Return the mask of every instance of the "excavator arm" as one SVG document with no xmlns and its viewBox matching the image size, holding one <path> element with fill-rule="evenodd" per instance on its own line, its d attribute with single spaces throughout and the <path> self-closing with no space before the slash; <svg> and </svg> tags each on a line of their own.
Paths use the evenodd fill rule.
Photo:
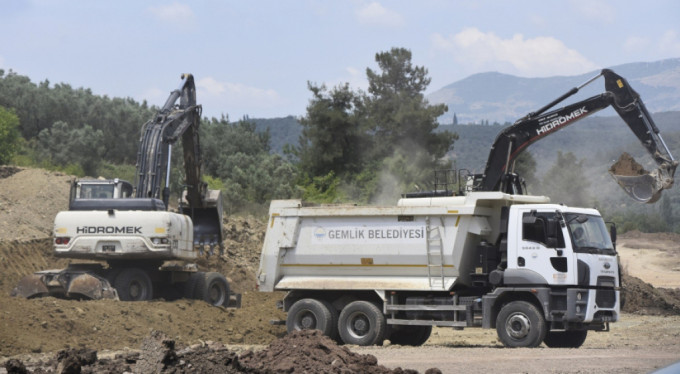
<svg viewBox="0 0 680 374">
<path fill-rule="evenodd" d="M 602 109 L 612 106 L 638 138 L 659 167 L 651 173 L 637 176 L 624 176 L 612 174 L 622 188 L 637 201 L 649 203 L 655 202 L 660 197 L 661 191 L 672 186 L 674 173 L 678 163 L 674 159 L 662 138 L 660 133 L 639 96 L 628 84 L 626 80 L 609 69 L 603 69 L 601 73 L 579 86 L 574 88 L 537 111 L 529 114 L 502 131 L 496 138 L 491 148 L 484 173 L 475 179 L 474 190 L 485 191 L 501 191 L 513 194 L 523 194 L 524 190 L 519 178 L 512 171 L 515 160 L 528 146 L 545 137 Z M 546 113 L 546 111 L 576 93 L 591 82 L 604 75 L 606 92 Z"/>
<path fill-rule="evenodd" d="M 142 127 L 137 163 L 136 194 L 137 198 L 161 198 L 167 208 L 169 200 L 169 191 L 172 147 L 181 137 L 183 149 L 186 190 L 183 194 L 179 207 L 180 212 L 191 217 L 194 225 L 194 242 L 198 245 L 209 244 L 211 248 L 222 243 L 222 219 L 223 211 L 220 190 L 208 190 L 206 183 L 201 180 L 202 172 L 202 162 L 199 133 L 201 106 L 196 104 L 196 90 L 193 76 L 185 73 L 182 77 L 182 82 L 177 90 L 172 91 L 166 102 L 156 115 Z"/>
</svg>

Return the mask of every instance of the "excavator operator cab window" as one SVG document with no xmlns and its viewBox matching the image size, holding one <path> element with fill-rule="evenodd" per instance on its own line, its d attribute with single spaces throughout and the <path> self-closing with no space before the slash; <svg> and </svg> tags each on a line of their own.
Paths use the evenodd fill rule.
<svg viewBox="0 0 680 374">
<path fill-rule="evenodd" d="M 84 199 L 106 199 L 113 198 L 114 190 L 114 185 L 81 185 L 79 198 Z"/>
</svg>

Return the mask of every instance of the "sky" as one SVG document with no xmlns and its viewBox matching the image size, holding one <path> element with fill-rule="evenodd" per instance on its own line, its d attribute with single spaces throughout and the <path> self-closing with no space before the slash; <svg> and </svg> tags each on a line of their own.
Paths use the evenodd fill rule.
<svg viewBox="0 0 680 374">
<path fill-rule="evenodd" d="M 232 121 L 243 117 L 266 118 L 303 115 L 311 97 L 307 82 L 331 87 L 348 82 L 353 89 L 367 89 L 366 68 L 377 70 L 375 55 L 397 46 L 412 51 L 414 64 L 427 68 L 431 79 L 429 93 L 476 73 L 493 71 L 527 77 L 582 74 L 598 69 L 627 63 L 651 61 L 680 57 L 680 1 L 674 0 L 554 0 L 476 1 L 436 0 L 403 1 L 337 0 L 249 0 L 140 1 L 136 0 L 97 1 L 85 0 L 0 0 L 0 68 L 28 76 L 34 82 L 67 83 L 74 87 L 90 88 L 95 94 L 113 97 L 128 97 L 161 107 L 171 91 L 179 86 L 181 73 L 192 73 L 196 80 L 198 102 L 203 105 L 203 116 L 216 117 L 227 115 Z"/>
</svg>

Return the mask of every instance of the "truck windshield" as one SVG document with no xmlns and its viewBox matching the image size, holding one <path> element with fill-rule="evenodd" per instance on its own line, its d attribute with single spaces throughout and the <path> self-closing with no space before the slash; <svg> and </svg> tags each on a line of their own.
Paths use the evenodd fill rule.
<svg viewBox="0 0 680 374">
<path fill-rule="evenodd" d="M 574 252 L 581 253 L 586 253 L 612 255 L 616 253 L 612 243 L 606 226 L 602 217 L 591 215 L 582 215 L 569 213 L 564 215 L 566 222 L 568 222 L 569 231 L 571 236 Z"/>
</svg>

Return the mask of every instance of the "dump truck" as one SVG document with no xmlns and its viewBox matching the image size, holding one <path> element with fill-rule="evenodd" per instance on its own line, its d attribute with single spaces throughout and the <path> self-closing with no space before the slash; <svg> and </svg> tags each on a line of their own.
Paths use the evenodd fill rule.
<svg viewBox="0 0 680 374">
<path fill-rule="evenodd" d="M 618 321 L 620 312 L 620 275 L 615 248 L 602 218 L 596 210 L 550 204 L 546 197 L 488 192 L 471 192 L 465 196 L 412 198 L 402 198 L 395 207 L 325 206 L 304 206 L 300 200 L 284 200 L 271 202 L 270 217 L 257 276 L 260 291 L 288 290 L 281 306 L 287 313 L 287 330 L 316 329 L 347 344 L 373 345 L 388 339 L 394 344 L 419 345 L 425 342 L 434 326 L 495 328 L 504 345 L 512 347 L 534 347 L 544 342 L 549 346 L 578 347 L 584 342 L 588 331 L 608 331 L 609 323 Z"/>
<path fill-rule="evenodd" d="M 502 130 L 492 145 L 484 172 L 477 174 L 453 172 L 458 188 L 438 188 L 435 179 L 435 190 L 405 194 L 394 206 L 314 205 L 297 200 L 272 200 L 257 278 L 259 291 L 288 291 L 278 306 L 287 313 L 286 330 L 315 329 L 346 344 L 373 345 L 389 339 L 392 344 L 421 345 L 429 338 L 433 326 L 496 329 L 500 342 L 509 347 L 535 347 L 543 343 L 550 347 L 581 347 L 590 331 L 609 331 L 609 324 L 619 320 L 621 305 L 621 274 L 616 248 L 616 226 L 608 228 L 598 210 L 551 203 L 549 197 L 528 195 L 522 178 L 513 172 L 515 159 L 531 144 L 599 110 L 612 105 L 658 164 L 657 171 L 639 176 L 612 175 L 631 197 L 640 203 L 654 203 L 664 190 L 671 187 L 677 165 L 639 96 L 622 77 L 605 68 L 598 76 L 604 76 L 606 92 L 550 112 L 548 110 L 597 78 L 571 90 L 549 104 Z"/>
<path fill-rule="evenodd" d="M 201 106 L 196 104 L 196 93 L 193 75 L 184 74 L 179 88 L 172 91 L 164 106 L 142 126 L 137 156 L 135 184 L 120 179 L 106 180 L 72 180 L 68 211 L 59 212 L 55 218 L 53 254 L 57 257 L 88 261 L 70 264 L 67 268 L 41 271 L 24 277 L 14 289 L 11 295 L 29 298 L 45 296 L 85 299 L 113 298 L 128 301 L 148 300 L 159 297 L 167 299 L 188 298 L 204 300 L 212 305 L 240 307 L 240 295 L 230 290 L 229 283 L 224 275 L 214 272 L 201 272 L 193 261 L 205 252 L 213 253 L 217 247 L 222 251 L 222 198 L 219 190 L 209 190 L 202 180 L 202 166 L 199 132 Z M 181 139 L 183 147 L 184 169 L 186 188 L 182 193 L 176 213 L 169 210 L 170 180 L 172 145 Z"/>
</svg>

